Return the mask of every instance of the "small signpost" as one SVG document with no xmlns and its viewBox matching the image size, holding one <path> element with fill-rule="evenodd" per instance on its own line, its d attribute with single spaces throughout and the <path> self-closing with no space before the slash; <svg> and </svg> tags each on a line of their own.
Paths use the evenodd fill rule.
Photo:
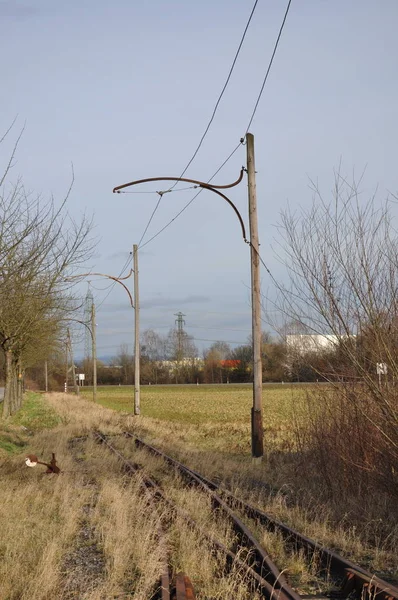
<svg viewBox="0 0 398 600">
<path fill-rule="evenodd" d="M 376 363 L 376 370 L 379 380 L 379 385 L 381 388 L 381 376 L 384 375 L 386 376 L 388 371 L 388 368 L 386 363 L 381 363 L 383 362 L 379 363 Z"/>
</svg>

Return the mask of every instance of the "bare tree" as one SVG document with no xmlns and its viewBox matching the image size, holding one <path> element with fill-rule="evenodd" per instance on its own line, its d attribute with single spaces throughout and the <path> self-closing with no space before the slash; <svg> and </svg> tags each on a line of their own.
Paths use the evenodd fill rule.
<svg viewBox="0 0 398 600">
<path fill-rule="evenodd" d="M 204 353 L 204 370 L 205 380 L 213 383 L 217 382 L 222 383 L 228 378 L 227 370 L 224 364 L 231 351 L 230 345 L 222 341 L 216 341 Z"/>
<path fill-rule="evenodd" d="M 398 389 L 396 385 L 398 378 L 398 238 L 389 200 L 380 203 L 374 195 L 364 202 L 359 189 L 360 181 L 349 181 L 337 171 L 331 200 L 325 200 L 317 186 L 313 183 L 314 199 L 311 207 L 298 213 L 287 210 L 283 212 L 279 230 L 282 240 L 278 254 L 288 273 L 288 284 L 276 282 L 277 299 L 272 302 L 274 308 L 278 308 L 285 319 L 294 321 L 309 335 L 331 336 L 333 347 L 323 365 L 315 367 L 334 385 L 334 394 L 325 393 L 321 414 L 312 415 L 312 443 L 316 445 L 318 459 L 322 461 L 323 475 L 329 478 L 330 486 L 335 489 L 338 484 L 324 465 L 342 465 L 338 479 L 341 483 L 343 473 L 345 478 L 339 490 L 358 484 L 358 474 L 398 493 Z M 381 363 L 385 374 L 381 382 L 375 370 Z M 317 352 L 307 354 L 306 361 L 316 363 Z"/>
<path fill-rule="evenodd" d="M 40 341 L 47 345 L 49 354 L 64 320 L 76 307 L 70 278 L 89 257 L 92 247 L 90 237 L 91 221 L 84 217 L 77 223 L 67 213 L 66 204 L 69 193 L 58 208 L 53 199 L 43 202 L 39 196 L 34 197 L 26 192 L 20 180 L 16 185 L 9 186 L 4 175 L 0 192 L 0 345 L 5 355 L 5 393 L 3 405 L 3 417 L 9 416 L 21 406 L 23 375 L 28 355 L 32 360 L 32 351 Z M 9 174 L 10 162 L 4 174 Z M 79 279 L 73 279 L 75 285 Z"/>
</svg>

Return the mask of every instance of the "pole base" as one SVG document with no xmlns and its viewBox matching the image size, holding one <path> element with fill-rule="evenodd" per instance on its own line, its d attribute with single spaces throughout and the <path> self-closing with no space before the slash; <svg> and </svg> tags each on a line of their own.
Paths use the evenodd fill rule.
<svg viewBox="0 0 398 600">
<path fill-rule="evenodd" d="M 251 421 L 252 429 L 251 427 L 252 441 L 252 455 L 253 459 L 262 459 L 264 452 L 263 436 L 262 413 L 260 410 L 254 410 L 252 407 L 251 412 Z"/>
</svg>

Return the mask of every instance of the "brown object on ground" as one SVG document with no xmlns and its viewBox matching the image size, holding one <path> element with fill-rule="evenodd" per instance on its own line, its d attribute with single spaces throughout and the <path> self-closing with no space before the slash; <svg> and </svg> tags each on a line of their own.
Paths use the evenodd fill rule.
<svg viewBox="0 0 398 600">
<path fill-rule="evenodd" d="M 46 473 L 49 474 L 53 473 L 58 474 L 61 472 L 60 468 L 58 467 L 56 463 L 57 463 L 54 452 L 53 454 L 52 452 L 52 458 L 49 464 L 38 460 L 37 456 L 31 454 L 26 456 L 26 460 L 27 459 L 32 463 L 40 464 L 46 466 L 47 468 Z M 28 466 L 32 466 L 34 465 L 30 465 Z"/>
<path fill-rule="evenodd" d="M 181 572 L 176 575 L 176 596 L 173 596 L 173 600 L 195 600 L 195 596 L 192 584 L 188 576 Z"/>
</svg>

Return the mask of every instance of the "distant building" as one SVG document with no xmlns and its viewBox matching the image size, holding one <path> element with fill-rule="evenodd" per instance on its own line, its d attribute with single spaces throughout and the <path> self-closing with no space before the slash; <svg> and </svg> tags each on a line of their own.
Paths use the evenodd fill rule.
<svg viewBox="0 0 398 600">
<path fill-rule="evenodd" d="M 288 349 L 302 355 L 311 352 L 319 352 L 323 350 L 331 350 L 337 347 L 340 337 L 335 335 L 319 334 L 292 334 L 286 336 L 286 344 Z"/>
<path fill-rule="evenodd" d="M 186 366 L 190 367 L 194 366 L 199 368 L 203 368 L 204 362 L 202 358 L 198 357 L 193 357 L 191 358 L 184 358 L 180 361 L 173 360 L 167 360 L 157 361 L 156 364 L 160 367 L 166 367 L 171 375 L 177 368 L 179 368 Z"/>
<path fill-rule="evenodd" d="M 225 368 L 234 369 L 238 368 L 240 365 L 241 361 L 240 360 L 236 360 L 230 359 L 228 360 L 221 360 L 220 363 L 221 367 Z"/>
</svg>

